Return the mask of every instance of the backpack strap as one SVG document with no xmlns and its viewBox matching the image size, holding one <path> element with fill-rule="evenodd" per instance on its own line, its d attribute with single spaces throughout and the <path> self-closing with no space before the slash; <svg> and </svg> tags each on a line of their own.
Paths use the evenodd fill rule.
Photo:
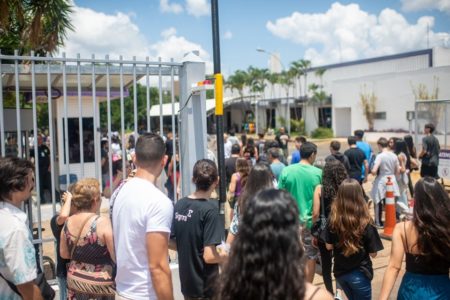
<svg viewBox="0 0 450 300">
<path fill-rule="evenodd" d="M 80 228 L 79 233 L 74 243 L 73 247 L 71 251 L 70 259 L 72 259 L 74 251 L 77 246 L 78 243 L 81 236 L 82 231 L 86 224 L 93 215 L 95 215 L 95 213 L 91 213 L 93 214 L 89 214 L 87 218 L 83 221 L 82 226 Z"/>
</svg>

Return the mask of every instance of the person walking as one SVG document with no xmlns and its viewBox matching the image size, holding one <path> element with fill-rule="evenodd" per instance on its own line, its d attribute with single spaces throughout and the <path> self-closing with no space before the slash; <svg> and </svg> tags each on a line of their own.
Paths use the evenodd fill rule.
<svg viewBox="0 0 450 300">
<path fill-rule="evenodd" d="M 369 143 L 365 142 L 363 139 L 364 135 L 364 131 L 362 130 L 355 130 L 354 132 L 354 136 L 355 136 L 357 140 L 356 142 L 356 146 L 364 152 L 367 161 L 370 163 L 372 159 L 373 153 L 372 149 Z M 363 169 L 361 170 L 363 177 L 366 173 L 365 172 L 365 168 L 363 165 Z M 364 177 L 360 178 L 364 181 Z M 370 169 L 367 173 L 367 174 L 370 173 Z"/>
<path fill-rule="evenodd" d="M 368 173 L 369 170 L 368 161 L 363 151 L 357 147 L 356 142 L 357 144 L 357 138 L 354 136 L 349 136 L 347 140 L 350 148 L 343 153 L 348 158 L 350 169 L 348 173 L 350 178 L 357 180 L 361 185 L 367 181 Z M 364 174 L 362 173 L 364 169 Z"/>
<path fill-rule="evenodd" d="M 330 214 L 331 206 L 341 183 L 349 177 L 344 166 L 341 162 L 335 159 L 331 159 L 325 163 L 322 176 L 322 184 L 317 186 L 314 193 L 314 199 L 313 210 L 315 210 L 315 215 L 323 211 L 325 219 L 328 219 Z M 333 290 L 331 273 L 332 261 L 332 252 L 326 248 L 325 241 L 321 240 L 318 240 L 318 247 L 320 252 L 322 275 L 325 286 L 330 293 L 334 294 Z M 320 207 L 323 202 L 324 208 Z"/>
<path fill-rule="evenodd" d="M 316 262 L 319 253 L 317 248 L 312 243 L 311 227 L 313 223 L 319 215 L 317 210 L 316 214 L 313 214 L 313 197 L 315 189 L 322 181 L 322 170 L 313 166 L 317 153 L 317 146 L 310 142 L 302 143 L 300 150 L 301 159 L 300 163 L 288 166 L 284 168 L 279 178 L 278 188 L 284 189 L 292 194 L 300 210 L 300 220 L 303 226 L 302 237 L 306 253 L 306 278 L 308 282 L 312 283 L 314 277 Z"/>
<path fill-rule="evenodd" d="M 397 177 L 397 181 L 399 188 L 399 196 L 398 201 L 404 204 L 404 207 L 408 208 L 408 186 L 411 161 L 406 142 L 402 139 L 397 139 L 395 145 L 395 149 L 394 153 L 398 156 L 400 171 Z M 399 215 L 402 212 L 401 209 L 397 209 Z"/>
<path fill-rule="evenodd" d="M 333 251 L 334 263 L 333 271 L 337 282 L 343 290 L 348 300 L 369 300 L 372 298 L 371 289 L 371 281 L 373 277 L 373 269 L 371 259 L 375 257 L 378 251 L 382 250 L 383 246 L 376 228 L 373 226 L 367 205 L 363 197 L 362 188 L 357 180 L 353 179 L 345 179 L 339 187 L 336 198 L 332 203 L 328 226 L 325 236 L 327 249 Z"/>
<path fill-rule="evenodd" d="M 45 190 L 47 190 L 51 193 L 51 171 L 50 173 L 51 165 L 50 150 L 47 146 L 43 141 L 43 136 L 40 134 L 37 135 L 38 147 L 38 163 L 39 171 L 37 175 L 39 177 L 39 181 L 40 199 L 41 203 L 51 203 L 52 201 L 51 199 L 48 201 L 45 196 Z M 35 163 L 36 159 L 35 151 L 34 147 L 30 149 L 30 157 L 33 163 Z"/>
<path fill-rule="evenodd" d="M 100 184 L 95 178 L 86 178 L 80 180 L 74 185 L 72 193 L 72 205 L 76 208 L 76 213 L 69 217 L 65 222 L 61 235 L 60 252 L 61 258 L 70 260 L 67 272 L 68 299 L 114 299 L 115 295 L 114 275 L 115 267 L 115 257 L 111 223 L 108 217 L 98 215 L 101 204 Z"/>
<path fill-rule="evenodd" d="M 272 189 L 266 189 L 249 198 L 244 204 L 240 227 L 236 240 L 231 247 L 230 255 L 217 282 L 218 288 L 215 299 L 222 300 L 249 299 L 263 299 L 284 300 L 288 299 L 311 300 L 331 300 L 332 296 L 324 290 L 309 283 L 305 277 L 303 261 L 304 253 L 299 233 L 300 226 L 298 208 L 295 201 L 290 194 L 284 191 Z"/>
<path fill-rule="evenodd" d="M 35 249 L 32 242 L 31 233 L 27 224 L 27 215 L 20 209 L 23 203 L 30 198 L 35 184 L 34 180 L 33 165 L 31 162 L 17 157 L 8 157 L 6 158 L 0 158 L 0 262 L 0 294 L 2 299 L 20 300 L 21 299 L 39 300 L 43 299 L 38 286 L 34 282 L 37 276 L 37 266 L 35 256 Z M 18 293 L 11 289 L 10 284 L 14 285 L 17 289 Z"/>
<path fill-rule="evenodd" d="M 388 147 L 388 142 L 386 138 L 380 138 L 377 143 L 380 153 L 376 156 L 371 173 L 376 176 L 373 182 L 371 197 L 374 203 L 375 219 L 375 225 L 379 227 L 383 227 L 383 223 L 381 219 L 382 215 L 382 202 L 386 194 L 386 183 L 389 179 L 393 183 L 394 193 L 394 197 L 399 197 L 400 194 L 396 178 L 400 173 L 399 161 L 397 157 Z"/>
<path fill-rule="evenodd" d="M 415 202 L 412 220 L 399 223 L 394 228 L 392 239 L 391 256 L 383 278 L 383 282 L 379 299 L 384 300 L 390 299 L 390 295 L 406 255 L 406 272 L 403 278 L 396 299 L 403 300 L 436 299 L 448 299 L 450 294 L 450 281 L 449 277 L 450 261 L 450 231 L 449 227 L 450 219 L 450 198 L 441 184 L 431 177 L 426 177 L 419 180 L 415 186 Z"/>
<path fill-rule="evenodd" d="M 116 287 L 117 291 L 116 299 L 173 299 L 171 272 L 169 267 L 168 248 L 169 237 L 173 214 L 173 205 L 169 198 L 160 191 L 155 185 L 157 179 L 163 170 L 166 162 L 164 141 L 160 136 L 152 133 L 143 133 L 137 140 L 135 161 L 137 168 L 134 177 L 126 181 L 112 198 L 112 220 L 114 235 L 114 243 L 117 259 Z"/>
<path fill-rule="evenodd" d="M 214 294 L 214 283 L 219 271 L 219 263 L 223 261 L 225 253 L 221 256 L 215 247 L 223 241 L 223 225 L 220 221 L 219 209 L 217 201 L 209 201 L 211 195 L 218 183 L 218 171 L 214 162 L 207 159 L 203 159 L 196 162 L 193 169 L 193 176 L 192 180 L 196 187 L 196 191 L 190 195 L 181 199 L 175 204 L 174 211 L 174 215 L 171 234 L 171 241 L 172 249 L 178 251 L 179 273 L 182 293 L 186 299 L 211 299 Z"/>
<path fill-rule="evenodd" d="M 237 235 L 239 229 L 239 225 L 240 217 L 248 199 L 260 191 L 267 188 L 273 188 L 273 175 L 268 165 L 264 163 L 257 163 L 251 170 L 248 176 L 246 184 L 242 191 L 241 195 L 237 198 L 237 202 L 234 209 L 231 222 L 230 227 L 229 233 L 227 237 L 227 244 L 232 244 L 236 235 Z"/>
<path fill-rule="evenodd" d="M 276 181 L 277 179 L 277 182 L 282 171 L 286 166 L 280 161 L 280 153 L 277 148 L 270 148 L 268 152 L 269 152 L 269 157 L 270 165 L 272 172 L 275 177 Z"/>
<path fill-rule="evenodd" d="M 341 145 L 339 141 L 335 140 L 330 143 L 330 155 L 325 158 L 325 162 L 327 162 L 331 160 L 337 160 L 343 164 L 347 171 L 348 172 L 350 172 L 351 167 L 347 156 L 339 152 Z"/>
<path fill-rule="evenodd" d="M 419 170 L 419 163 L 417 157 L 417 153 L 416 148 L 414 145 L 413 139 L 411 135 L 405 135 L 404 139 L 407 145 L 408 150 L 410 157 L 410 172 L 408 175 L 408 186 L 410 193 L 411 197 L 414 197 L 414 191 L 413 184 L 411 178 L 411 172 L 418 170 Z"/>
<path fill-rule="evenodd" d="M 232 175 L 236 172 L 236 162 L 237 160 L 240 156 L 240 148 L 239 144 L 233 144 L 231 148 L 231 155 L 229 158 L 225 159 L 225 164 L 226 182 L 228 187 L 230 183 Z"/>
<path fill-rule="evenodd" d="M 232 218 L 233 214 L 237 201 L 243 190 L 246 184 L 249 172 L 251 168 L 249 161 L 244 158 L 238 158 L 236 161 L 236 172 L 231 176 L 231 180 L 230 182 L 228 191 L 229 195 L 229 202 L 231 210 L 230 213 L 230 219 Z"/>
<path fill-rule="evenodd" d="M 418 156 L 422 161 L 420 173 L 421 177 L 429 176 L 434 178 L 438 178 L 438 171 L 439 159 L 440 145 L 438 140 L 433 134 L 435 130 L 435 126 L 431 123 L 425 124 L 424 131 L 425 136 L 422 140 L 422 149 Z"/>
<path fill-rule="evenodd" d="M 305 137 L 303 136 L 297 136 L 295 139 L 294 143 L 295 149 L 292 153 L 291 157 L 291 161 L 290 164 L 295 164 L 301 161 L 300 153 L 300 149 L 301 145 L 307 141 Z"/>
</svg>

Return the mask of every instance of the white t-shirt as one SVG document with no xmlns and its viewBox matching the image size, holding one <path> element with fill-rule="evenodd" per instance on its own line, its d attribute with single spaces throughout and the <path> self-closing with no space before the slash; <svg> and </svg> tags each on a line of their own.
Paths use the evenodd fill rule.
<svg viewBox="0 0 450 300">
<path fill-rule="evenodd" d="M 118 293 L 124 297 L 138 300 L 143 299 L 157 299 L 153 286 L 147 258 L 146 239 L 146 233 L 151 232 L 167 232 L 169 235 L 173 216 L 173 206 L 171 201 L 149 181 L 139 178 L 133 178 L 124 184 L 117 196 L 115 200 L 112 215 L 115 248 L 117 260 L 116 288 Z"/>
<path fill-rule="evenodd" d="M 17 285 L 29 282 L 35 279 L 37 274 L 35 254 L 35 250 L 32 241 L 31 234 L 27 226 L 27 217 L 25 213 L 18 208 L 6 202 L 1 201 L 0 204 L 0 273 L 11 282 Z M 6 281 L 0 277 L 0 299 L 11 299 L 9 300 L 22 299 L 8 285 Z"/>
</svg>

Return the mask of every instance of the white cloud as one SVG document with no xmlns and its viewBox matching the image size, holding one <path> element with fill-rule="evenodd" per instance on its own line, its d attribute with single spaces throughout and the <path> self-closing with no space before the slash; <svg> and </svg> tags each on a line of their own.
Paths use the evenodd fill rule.
<svg viewBox="0 0 450 300">
<path fill-rule="evenodd" d="M 189 14 L 194 16 L 197 17 L 208 15 L 210 14 L 210 6 L 207 0 L 186 0 L 186 10 Z"/>
<path fill-rule="evenodd" d="M 440 11 L 447 12 L 445 13 L 450 14 L 450 0 L 401 0 L 402 4 L 402 9 L 405 11 L 410 11 L 431 10 L 436 9 Z"/>
<path fill-rule="evenodd" d="M 379 56 L 426 48 L 427 44 L 427 26 L 429 26 L 430 47 L 442 43 L 442 36 L 449 36 L 449 33 L 436 33 L 431 30 L 434 25 L 434 18 L 426 16 L 419 18 L 415 24 L 411 24 L 399 13 L 394 10 L 386 8 L 377 16 L 364 11 L 356 4 L 343 5 L 339 3 L 334 3 L 327 12 L 320 14 L 311 14 L 295 12 L 290 16 L 271 22 L 267 22 L 266 27 L 274 35 L 306 47 L 304 58 L 309 59 L 316 65 L 353 60 L 369 57 Z"/>
<path fill-rule="evenodd" d="M 171 13 L 178 14 L 182 12 L 183 12 L 183 8 L 180 4 L 174 3 L 169 3 L 169 0 L 160 0 L 160 10 L 165 13 Z"/>
<path fill-rule="evenodd" d="M 226 40 L 232 39 L 233 35 L 231 31 L 228 30 L 224 33 L 223 38 L 224 39 L 228 39 Z"/>
</svg>

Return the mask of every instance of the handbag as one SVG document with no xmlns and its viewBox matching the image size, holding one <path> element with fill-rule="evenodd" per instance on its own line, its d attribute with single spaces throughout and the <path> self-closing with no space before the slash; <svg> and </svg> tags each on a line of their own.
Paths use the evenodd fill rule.
<svg viewBox="0 0 450 300">
<path fill-rule="evenodd" d="M 320 217 L 316 221 L 311 228 L 311 232 L 312 236 L 316 238 L 320 241 L 325 243 L 325 236 L 327 224 L 327 219 L 325 215 L 325 211 L 324 206 L 322 193 L 321 192 L 320 201 L 321 212 L 319 216 Z"/>
<path fill-rule="evenodd" d="M 92 275 L 92 271 L 87 269 L 81 268 L 77 268 L 77 265 L 73 266 L 72 263 L 67 274 L 67 285 L 69 289 L 78 292 L 88 294 L 93 294 L 94 292 L 98 295 L 108 295 L 115 296 L 114 283 L 114 278 L 110 274 L 110 273 L 114 275 L 114 270 L 102 269 L 104 270 L 96 270 L 94 276 Z M 70 258 L 72 261 L 73 254 L 77 246 L 81 236 L 82 231 L 86 224 L 91 218 L 94 214 L 90 214 L 83 223 L 80 229 L 80 231 L 73 245 L 71 252 Z"/>
</svg>

